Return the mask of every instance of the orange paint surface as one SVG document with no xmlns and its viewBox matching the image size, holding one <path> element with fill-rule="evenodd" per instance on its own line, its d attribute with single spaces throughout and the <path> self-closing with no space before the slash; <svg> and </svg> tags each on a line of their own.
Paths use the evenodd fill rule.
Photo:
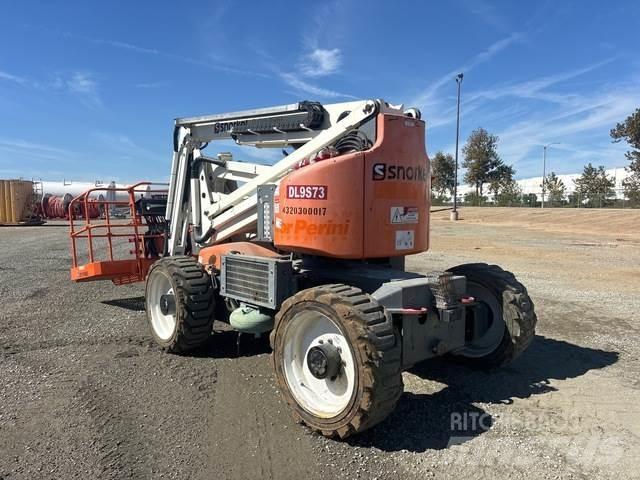
<svg viewBox="0 0 640 480">
<path fill-rule="evenodd" d="M 429 195 L 430 187 L 429 161 L 424 147 L 424 122 L 403 116 L 380 114 L 377 119 L 377 141 L 370 150 L 338 156 L 303 167 L 284 178 L 274 199 L 275 207 L 274 244 L 281 249 L 332 257 L 357 259 L 399 256 L 428 250 Z"/>
</svg>

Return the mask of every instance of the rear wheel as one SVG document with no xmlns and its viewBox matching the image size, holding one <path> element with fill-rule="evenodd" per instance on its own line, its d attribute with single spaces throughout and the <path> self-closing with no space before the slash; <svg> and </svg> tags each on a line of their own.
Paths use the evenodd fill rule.
<svg viewBox="0 0 640 480">
<path fill-rule="evenodd" d="M 537 320 L 533 303 L 529 297 L 526 289 L 512 274 L 495 265 L 479 263 L 458 266 L 448 270 L 457 275 L 464 275 L 467 279 L 467 293 L 476 299 L 475 304 L 467 309 L 465 347 L 453 353 L 467 364 L 474 367 L 491 368 L 507 365 L 520 355 L 529 345 L 533 339 Z"/>
<path fill-rule="evenodd" d="M 343 438 L 371 427 L 384 419 L 393 409 L 403 390 L 401 371 L 401 342 L 383 308 L 373 298 L 356 288 L 343 285 L 327 285 L 303 290 L 287 300 L 276 317 L 276 323 L 271 335 L 272 360 L 278 383 L 284 398 L 291 407 L 297 420 L 326 436 Z"/>
<path fill-rule="evenodd" d="M 147 277 L 145 292 L 145 302 L 147 317 L 152 335 L 157 344 L 170 352 L 181 353 L 198 347 L 210 337 L 213 325 L 214 297 L 211 281 L 208 275 L 193 257 L 186 256 L 164 257 L 154 263 Z"/>
</svg>

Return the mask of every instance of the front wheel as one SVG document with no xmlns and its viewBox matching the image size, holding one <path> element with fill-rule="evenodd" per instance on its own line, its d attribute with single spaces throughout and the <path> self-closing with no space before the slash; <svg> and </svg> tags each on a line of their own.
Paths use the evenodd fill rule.
<svg viewBox="0 0 640 480">
<path fill-rule="evenodd" d="M 384 419 L 393 409 L 403 390 L 401 371 L 401 342 L 383 308 L 373 298 L 356 288 L 344 285 L 326 285 L 303 290 L 283 303 L 270 338 L 273 350 L 272 361 L 279 386 L 284 398 L 292 409 L 296 419 L 325 436 L 343 438 L 371 427 Z"/>
<path fill-rule="evenodd" d="M 465 276 L 467 280 L 467 293 L 475 299 L 475 304 L 467 308 L 467 315 L 465 329 L 465 347 L 452 353 L 472 367 L 493 368 L 507 365 L 517 358 L 529 345 L 534 337 L 537 319 L 532 302 L 525 287 L 518 281 L 513 274 L 495 265 L 477 263 L 460 265 L 449 270 L 452 274 Z"/>
<path fill-rule="evenodd" d="M 152 336 L 157 344 L 170 352 L 179 353 L 194 349 L 204 343 L 211 336 L 214 319 L 213 313 L 215 304 L 211 280 L 209 276 L 193 257 L 187 256 L 163 257 L 154 263 L 146 279 L 145 296 L 146 313 Z"/>
</svg>

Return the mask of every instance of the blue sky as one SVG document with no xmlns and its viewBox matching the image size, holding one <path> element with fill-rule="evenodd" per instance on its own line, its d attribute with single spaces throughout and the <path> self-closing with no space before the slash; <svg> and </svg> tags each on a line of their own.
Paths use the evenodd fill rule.
<svg viewBox="0 0 640 480">
<path fill-rule="evenodd" d="M 607 132 L 640 105 L 640 4 L 635 1 L 491 1 L 486 0 L 420 1 L 259 2 L 197 1 L 186 3 L 163 1 L 1 1 L 0 25 L 0 177 L 117 181 L 162 180 L 168 175 L 172 146 L 172 121 L 178 117 L 313 100 L 329 103 L 358 98 L 379 98 L 420 108 L 427 123 L 427 150 L 432 154 L 441 149 L 454 153 L 456 73 L 463 71 L 461 142 L 479 125 L 500 136 L 499 151 L 505 162 L 515 165 L 518 178 L 541 174 L 542 143 L 563 142 L 549 151 L 549 168 L 563 174 L 578 171 L 588 162 L 609 167 L 626 165 L 624 144 L 612 144 Z M 277 158 L 277 152 L 247 151 L 246 160 L 269 162 Z"/>
</svg>

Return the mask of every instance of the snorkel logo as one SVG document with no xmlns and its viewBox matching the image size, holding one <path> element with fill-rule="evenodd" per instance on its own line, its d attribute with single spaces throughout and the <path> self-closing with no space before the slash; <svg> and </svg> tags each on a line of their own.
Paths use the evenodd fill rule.
<svg viewBox="0 0 640 480">
<path fill-rule="evenodd" d="M 425 167 L 421 166 L 388 165 L 385 163 L 377 163 L 373 165 L 373 180 L 376 181 L 391 180 L 410 181 L 427 182 L 427 172 Z"/>
</svg>

